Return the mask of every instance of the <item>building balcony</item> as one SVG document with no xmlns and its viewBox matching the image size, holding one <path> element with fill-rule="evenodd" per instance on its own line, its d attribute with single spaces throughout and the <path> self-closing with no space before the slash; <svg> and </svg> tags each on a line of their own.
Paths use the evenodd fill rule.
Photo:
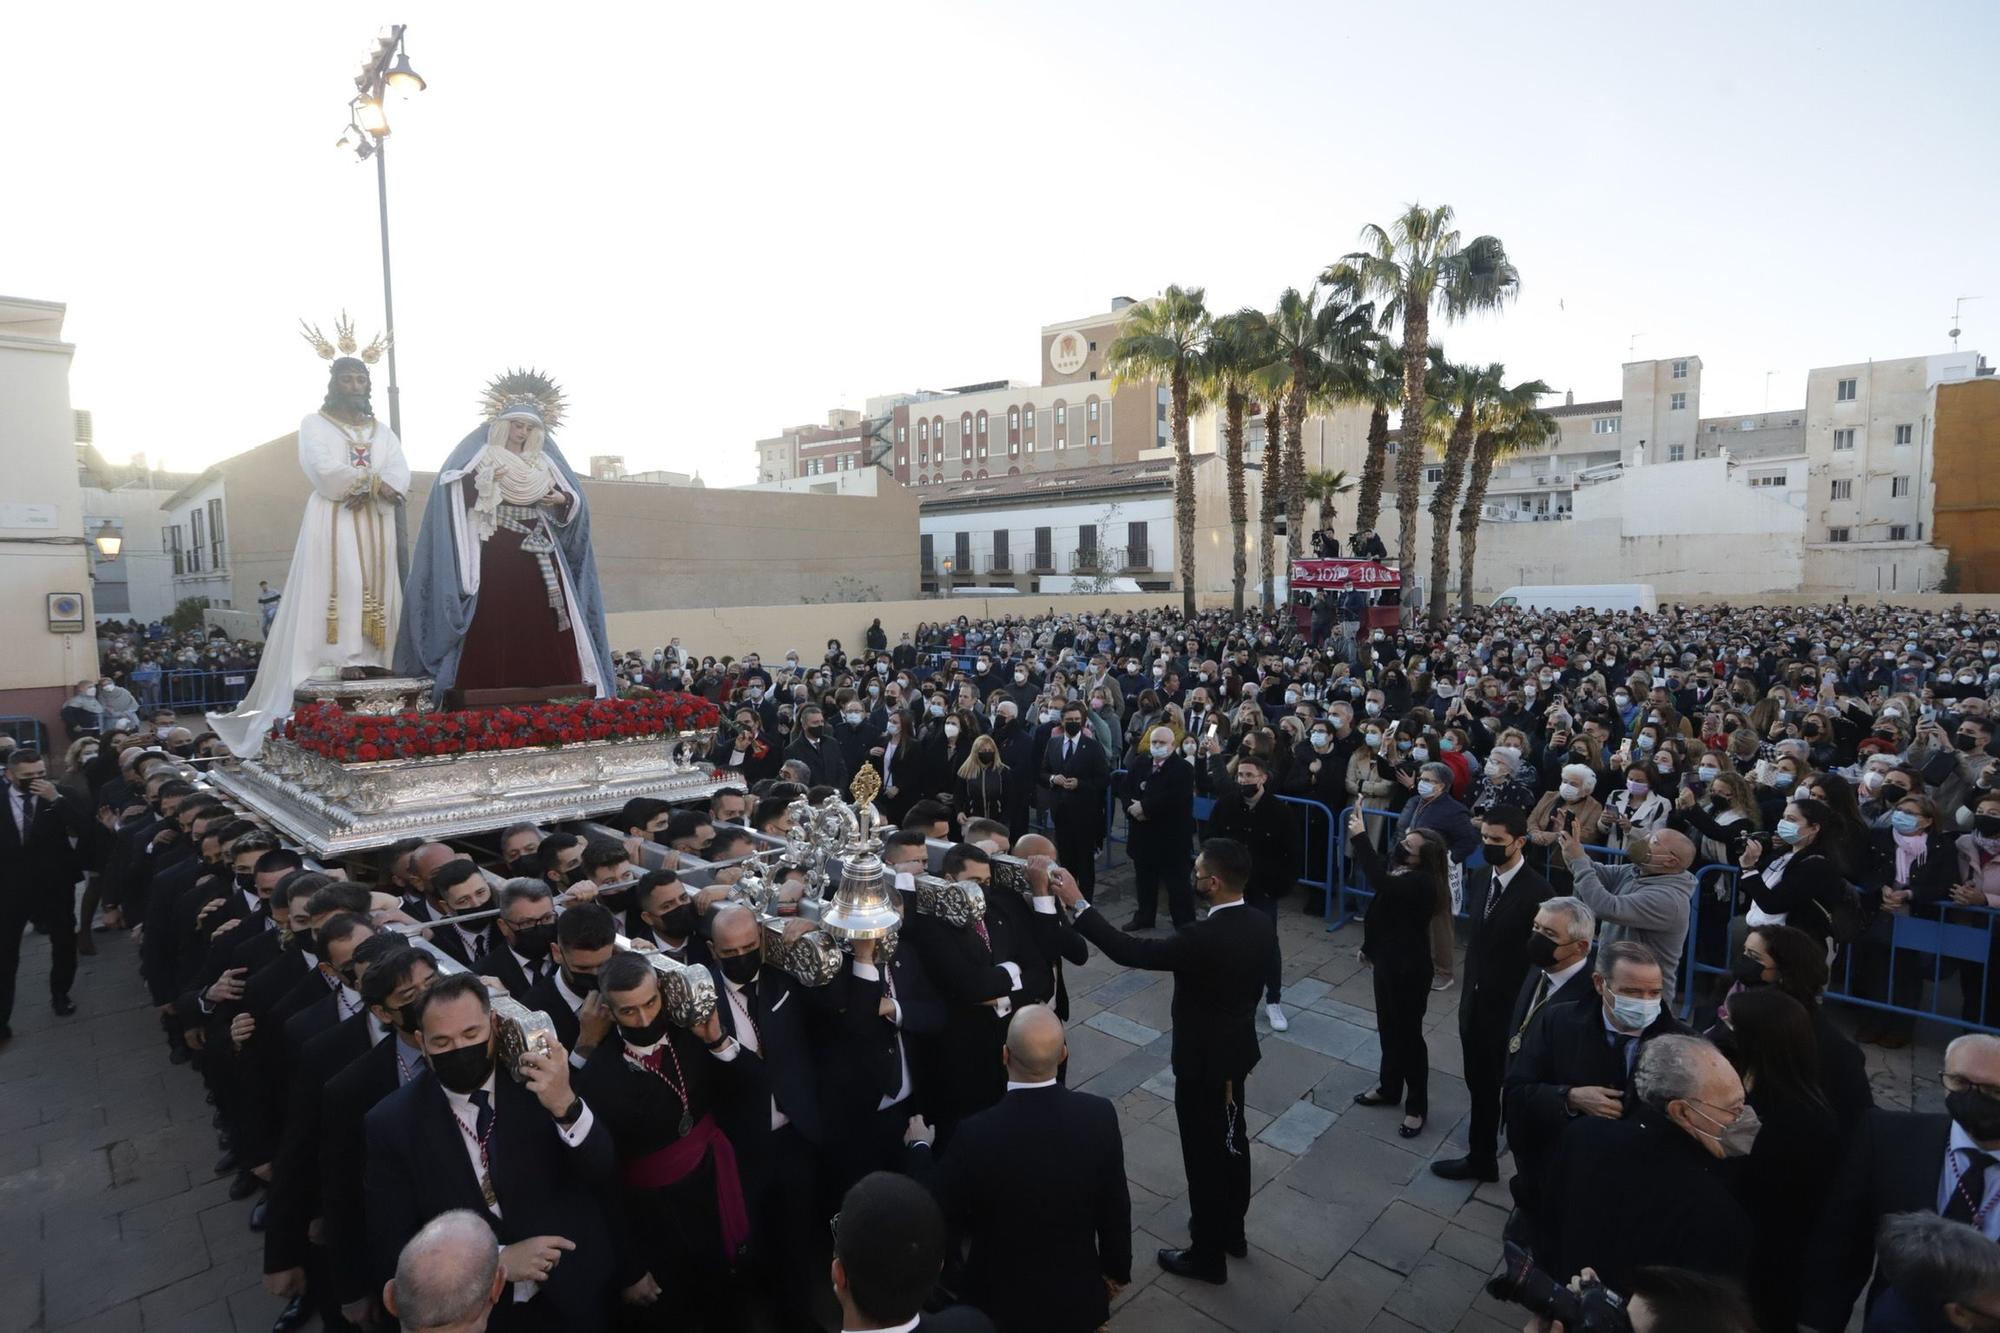
<svg viewBox="0 0 2000 1333">
<path fill-rule="evenodd" d="M 1074 574 L 1095 574 L 1101 572 L 1106 566 L 1101 552 L 1096 548 L 1084 548 L 1070 552 L 1068 561 L 1069 571 Z"/>
<path fill-rule="evenodd" d="M 1052 551 L 1037 551 L 1030 557 L 1028 572 L 1035 574 L 1052 574 L 1057 571 Z"/>
<path fill-rule="evenodd" d="M 1146 547 L 1134 547 L 1123 550 L 1121 559 L 1116 562 L 1116 567 L 1126 571 L 1137 572 L 1149 572 L 1154 568 L 1152 550 Z"/>
<path fill-rule="evenodd" d="M 985 557 L 986 572 L 993 574 L 1010 574 L 1014 571 L 1013 567 L 1014 563 L 1010 553 L 992 553 Z"/>
<path fill-rule="evenodd" d="M 934 556 L 930 554 L 920 554 L 920 572 L 925 575 L 932 575 L 938 572 L 937 562 Z"/>
</svg>

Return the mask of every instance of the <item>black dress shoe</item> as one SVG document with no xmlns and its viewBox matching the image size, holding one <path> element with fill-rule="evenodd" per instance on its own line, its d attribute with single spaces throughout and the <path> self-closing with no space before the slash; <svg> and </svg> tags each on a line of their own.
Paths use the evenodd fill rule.
<svg viewBox="0 0 2000 1333">
<path fill-rule="evenodd" d="M 186 1065 L 193 1057 L 192 1051 L 184 1045 L 177 1045 L 170 1048 L 170 1063 L 174 1065 Z"/>
<path fill-rule="evenodd" d="M 248 1221 L 249 1229 L 255 1232 L 261 1232 L 265 1229 L 267 1218 L 268 1200 L 261 1199 L 253 1206 Z"/>
<path fill-rule="evenodd" d="M 76 1006 L 67 994 L 54 996 L 52 1000 L 52 1008 L 56 1015 L 65 1017 L 73 1015 L 76 1011 Z"/>
<path fill-rule="evenodd" d="M 12 1040 L 13 1034 L 10 1025 L 4 1024 L 0 1024 L 0 1041 Z"/>
<path fill-rule="evenodd" d="M 241 1171 L 235 1176 L 227 1195 L 231 1200 L 238 1201 L 247 1198 L 262 1188 L 263 1183 L 250 1171 Z"/>
<path fill-rule="evenodd" d="M 221 1158 L 215 1163 L 214 1174 L 219 1175 L 237 1171 L 240 1163 L 238 1155 L 232 1147 L 225 1150 Z"/>
<path fill-rule="evenodd" d="M 1500 1179 L 1496 1161 L 1482 1160 L 1468 1156 L 1463 1158 L 1442 1160 L 1431 1163 L 1430 1170 L 1439 1177 L 1450 1180 L 1474 1180 L 1491 1183 Z"/>
<path fill-rule="evenodd" d="M 1202 1259 L 1191 1250 L 1163 1248 L 1157 1252 L 1157 1261 L 1163 1270 L 1173 1275 L 1220 1285 L 1227 1282 L 1227 1264 L 1219 1258 L 1212 1261 Z"/>
<path fill-rule="evenodd" d="M 1224 1248 L 1229 1256 L 1240 1259 L 1247 1258 L 1248 1251 L 1247 1240 L 1239 1238 L 1226 1244 Z"/>
<path fill-rule="evenodd" d="M 312 1314 L 306 1298 L 303 1294 L 292 1299 L 279 1314 L 272 1325 L 273 1333 L 291 1333 L 305 1324 Z"/>
</svg>

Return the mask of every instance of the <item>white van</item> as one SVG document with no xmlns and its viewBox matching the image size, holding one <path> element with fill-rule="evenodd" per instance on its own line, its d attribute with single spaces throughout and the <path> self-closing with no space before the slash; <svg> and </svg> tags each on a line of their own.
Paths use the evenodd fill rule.
<svg viewBox="0 0 2000 1333">
<path fill-rule="evenodd" d="M 1656 612 L 1658 604 L 1654 586 L 1645 584 L 1608 584 L 1604 585 L 1521 585 L 1508 588 L 1494 599 L 1491 605 L 1495 607 L 1518 607 L 1552 611 L 1580 610 Z"/>
</svg>

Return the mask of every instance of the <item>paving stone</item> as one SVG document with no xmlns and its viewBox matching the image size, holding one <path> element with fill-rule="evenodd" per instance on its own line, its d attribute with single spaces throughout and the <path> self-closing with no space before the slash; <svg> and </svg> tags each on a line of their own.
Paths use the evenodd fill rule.
<svg viewBox="0 0 2000 1333">
<path fill-rule="evenodd" d="M 1344 1124 L 1336 1123 L 1279 1178 L 1285 1185 L 1323 1203 L 1341 1203 L 1381 1207 L 1384 1201 L 1395 1197 L 1422 1165 L 1422 1158 L 1353 1131 Z"/>
<path fill-rule="evenodd" d="M 1352 1246 L 1368 1230 L 1379 1213 L 1380 1203 L 1326 1203 L 1286 1187 L 1282 1177 L 1254 1194 L 1245 1219 L 1246 1236 L 1255 1247 L 1317 1278 L 1332 1273 Z"/>
<path fill-rule="evenodd" d="M 1114 976 L 1090 989 L 1089 993 L 1092 999 L 1101 1006 L 1110 1008 L 1162 981 L 1159 974 L 1139 971 L 1127 971 Z"/>
<path fill-rule="evenodd" d="M 1128 1177 L 1158 1195 L 1171 1198 L 1181 1195 L 1187 1188 L 1179 1140 L 1153 1122 L 1136 1127 L 1125 1135 L 1125 1163 Z"/>
<path fill-rule="evenodd" d="M 1109 1007 L 1117 1014 L 1159 1031 L 1170 1031 L 1172 1024 L 1171 1009 L 1173 988 L 1170 983 L 1153 985 Z"/>
<path fill-rule="evenodd" d="M 1258 1141 L 1296 1156 L 1305 1152 L 1338 1118 L 1309 1100 L 1294 1102 L 1256 1136 Z"/>
<path fill-rule="evenodd" d="M 1162 1035 L 1161 1029 L 1145 1025 L 1114 1010 L 1108 1010 L 1097 1014 L 1088 1021 L 1088 1026 L 1100 1032 L 1139 1047 L 1147 1046 Z"/>
<path fill-rule="evenodd" d="M 1445 1225 L 1444 1220 L 1397 1199 L 1388 1205 L 1369 1230 L 1354 1246 L 1355 1252 L 1383 1266 L 1407 1274 L 1414 1270 L 1434 1243 Z"/>
<path fill-rule="evenodd" d="M 1170 1066 L 1161 1070 L 1141 1085 L 1144 1090 L 1171 1103 L 1176 1085 L 1176 1078 Z"/>
<path fill-rule="evenodd" d="M 1367 1028 L 1309 1010 L 1292 1015 L 1289 1030 L 1276 1039 L 1305 1048 L 1333 1060 L 1349 1060 L 1361 1046 L 1373 1039 L 1372 1025 Z M 1371 1063 L 1367 1058 L 1355 1060 L 1362 1064 Z"/>
<path fill-rule="evenodd" d="M 1072 1023 L 1065 1032 L 1069 1055 L 1065 1073 L 1067 1086 L 1082 1087 L 1099 1074 L 1134 1052 L 1133 1045 L 1083 1023 Z"/>
<path fill-rule="evenodd" d="M 1164 1274 L 1122 1308 L 1115 1322 L 1122 1327 L 1156 1333 L 1230 1333 L 1229 1327 L 1183 1301 L 1178 1294 L 1192 1287 L 1205 1285 Z"/>
<path fill-rule="evenodd" d="M 1436 1251 L 1456 1259 L 1465 1264 L 1489 1273 L 1497 1269 L 1501 1252 L 1497 1238 L 1486 1235 L 1454 1222 L 1448 1223 L 1440 1234 L 1435 1246 Z"/>
<path fill-rule="evenodd" d="M 1252 1245 L 1245 1259 L 1229 1259 L 1229 1283 L 1220 1287 L 1195 1282 L 1175 1283 L 1181 1301 L 1205 1313 L 1235 1333 L 1274 1333 L 1315 1289 L 1317 1279 Z"/>
<path fill-rule="evenodd" d="M 1324 979 L 1309 974 L 1297 980 L 1287 980 L 1282 991 L 1284 1003 L 1288 1009 L 1306 1009 L 1328 994 L 1333 987 Z"/>
<path fill-rule="evenodd" d="M 1357 1255 L 1348 1254 L 1285 1324 L 1286 1333 L 1331 1333 L 1364 1328 L 1379 1313 L 1390 1296 L 1401 1286 L 1403 1276 Z"/>
<path fill-rule="evenodd" d="M 1280 1113 L 1310 1091 L 1323 1076 L 1327 1065 L 1325 1057 L 1281 1039 L 1266 1038 L 1261 1045 L 1261 1058 L 1246 1080 L 1244 1095 L 1248 1104 L 1275 1115 Z"/>
<path fill-rule="evenodd" d="M 1485 1272 L 1434 1250 L 1422 1255 L 1406 1281 L 1388 1301 L 1385 1308 L 1424 1329 L 1441 1329 L 1451 1327 L 1469 1311 L 1484 1282 Z"/>
<path fill-rule="evenodd" d="M 139 1333 L 143 1326 L 139 1302 L 135 1300 L 128 1300 L 118 1305 L 82 1320 L 70 1323 L 49 1325 L 50 1333 Z"/>
</svg>

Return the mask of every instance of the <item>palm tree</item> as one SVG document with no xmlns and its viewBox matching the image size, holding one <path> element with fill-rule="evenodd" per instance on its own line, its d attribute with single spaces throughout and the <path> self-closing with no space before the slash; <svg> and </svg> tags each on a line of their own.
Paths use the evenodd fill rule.
<svg viewBox="0 0 2000 1333">
<path fill-rule="evenodd" d="M 1251 308 L 1214 320 L 1197 372 L 1197 385 L 1208 401 L 1221 401 L 1225 415 L 1224 432 L 1227 485 L 1232 538 L 1233 609 L 1239 617 L 1244 611 L 1247 574 L 1247 505 L 1244 448 L 1244 418 L 1250 402 L 1253 372 L 1267 361 L 1267 328 L 1262 313 Z"/>
<path fill-rule="evenodd" d="M 1320 525 L 1324 526 L 1335 514 L 1335 503 L 1339 496 L 1353 492 L 1356 488 L 1356 483 L 1343 468 L 1331 471 L 1321 470 L 1308 471 L 1305 475 L 1302 488 L 1307 500 L 1320 507 Z"/>
<path fill-rule="evenodd" d="M 1382 322 L 1401 321 L 1404 383 L 1401 409 L 1407 433 L 1420 432 L 1425 413 L 1424 372 L 1428 362 L 1429 328 L 1433 305 L 1447 324 L 1477 310 L 1497 309 L 1518 294 L 1519 276 L 1498 238 L 1483 235 L 1466 242 L 1452 225 L 1455 215 L 1448 205 L 1428 209 L 1413 203 L 1386 228 L 1370 223 L 1359 233 L 1364 249 L 1350 253 L 1328 269 L 1324 279 L 1351 292 L 1379 297 Z M 1399 571 L 1407 605 L 1416 565 L 1417 507 L 1422 464 L 1422 449 L 1404 448 L 1398 453 Z"/>
<path fill-rule="evenodd" d="M 1401 400 L 1403 378 L 1400 351 L 1384 343 L 1378 346 L 1366 380 L 1366 399 L 1372 405 L 1367 437 L 1367 449 L 1357 502 L 1355 528 L 1357 532 L 1372 530 L 1378 522 L 1382 487 L 1388 454 L 1388 419 L 1390 412 Z"/>
<path fill-rule="evenodd" d="M 1196 404 L 1192 378 L 1211 325 L 1204 289 L 1170 285 L 1161 295 L 1132 309 L 1106 357 L 1113 371 L 1113 388 L 1135 381 L 1167 381 L 1170 390 L 1171 426 L 1176 460 L 1175 487 L 1178 571 L 1182 585 L 1184 614 L 1191 619 L 1195 613 L 1195 489 L 1188 425 L 1189 408 Z"/>
<path fill-rule="evenodd" d="M 1559 435 L 1559 426 L 1552 414 L 1535 406 L 1539 397 L 1552 392 L 1544 382 L 1533 379 L 1506 389 L 1491 399 L 1480 420 L 1471 457 L 1470 475 L 1458 519 L 1460 544 L 1459 610 L 1467 613 L 1472 607 L 1478 529 L 1484 500 L 1496 461 L 1506 455 L 1540 448 Z"/>
<path fill-rule="evenodd" d="M 1287 524 L 1289 559 L 1299 559 L 1302 549 L 1305 504 L 1303 426 L 1311 397 L 1329 398 L 1351 394 L 1355 364 L 1365 362 L 1367 350 L 1372 344 L 1373 305 L 1351 302 L 1349 291 L 1315 285 L 1303 293 L 1292 287 L 1283 292 L 1269 321 L 1274 357 L 1259 377 L 1263 390 L 1273 397 L 1283 393 L 1284 415 L 1283 493 Z"/>
<path fill-rule="evenodd" d="M 1441 626 L 1445 616 L 1449 575 L 1451 519 L 1464 482 L 1466 466 L 1472 454 L 1478 415 L 1504 388 L 1504 367 L 1495 362 L 1482 366 L 1447 363 L 1441 352 L 1434 348 L 1432 353 L 1444 393 L 1435 400 L 1437 426 L 1448 429 L 1439 482 L 1433 490 L 1429 506 L 1432 522 L 1432 550 L 1428 591 L 1429 617 L 1433 628 Z"/>
<path fill-rule="evenodd" d="M 1279 405 L 1274 394 L 1266 392 L 1264 398 L 1265 441 L 1262 462 L 1260 568 L 1263 605 L 1267 611 L 1274 611 L 1276 606 L 1273 566 L 1275 561 L 1276 535 L 1275 525 L 1281 495 L 1283 463 Z"/>
</svg>

